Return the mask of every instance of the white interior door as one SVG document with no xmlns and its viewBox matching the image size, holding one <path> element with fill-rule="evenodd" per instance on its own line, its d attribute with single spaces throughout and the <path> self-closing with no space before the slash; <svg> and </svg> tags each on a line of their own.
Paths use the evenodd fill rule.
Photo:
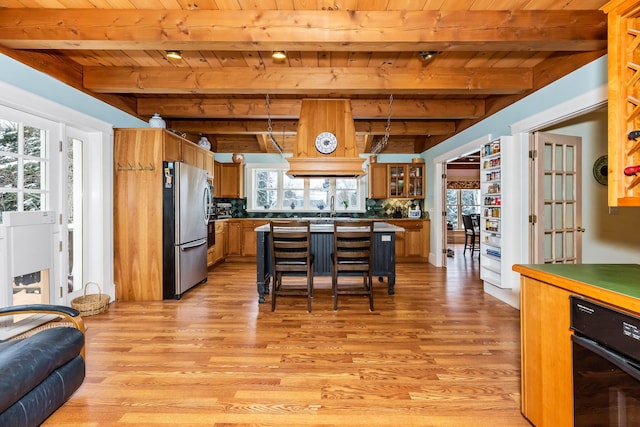
<svg viewBox="0 0 640 427">
<path fill-rule="evenodd" d="M 65 204 L 65 219 L 61 232 L 63 247 L 61 264 L 64 274 L 60 282 L 67 285 L 63 292 L 67 294 L 67 302 L 82 294 L 84 281 L 84 261 L 83 257 L 84 247 L 84 199 L 83 195 L 84 171 L 84 145 L 87 137 L 84 133 L 72 128 L 67 128 L 67 134 L 66 143 L 63 149 L 65 191 L 62 196 Z"/>
<path fill-rule="evenodd" d="M 532 193 L 533 201 L 532 205 L 534 221 L 530 221 L 533 247 L 533 263 L 581 263 L 581 235 L 584 230 L 581 225 L 581 137 L 538 132 L 533 134 L 534 153 L 532 170 L 534 175 L 532 182 L 534 187 Z"/>
</svg>

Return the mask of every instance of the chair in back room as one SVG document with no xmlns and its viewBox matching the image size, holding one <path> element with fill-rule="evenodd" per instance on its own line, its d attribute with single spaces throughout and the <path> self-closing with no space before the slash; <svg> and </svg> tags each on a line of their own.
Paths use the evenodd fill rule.
<svg viewBox="0 0 640 427">
<path fill-rule="evenodd" d="M 479 250 L 480 237 L 479 232 L 479 220 L 477 215 L 462 215 L 463 223 L 465 231 L 465 241 L 463 253 L 464 255 L 468 247 L 471 251 L 471 255 L 473 256 L 474 251 Z M 479 244 L 476 247 L 476 241 Z"/>
</svg>

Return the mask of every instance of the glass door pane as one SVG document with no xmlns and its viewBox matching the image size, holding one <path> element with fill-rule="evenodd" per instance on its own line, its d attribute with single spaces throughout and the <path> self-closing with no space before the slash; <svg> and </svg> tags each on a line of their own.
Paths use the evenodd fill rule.
<svg viewBox="0 0 640 427">
<path fill-rule="evenodd" d="M 67 222 L 68 250 L 67 287 L 67 293 L 70 294 L 82 290 L 83 282 L 83 202 L 82 198 L 83 194 L 83 167 L 82 158 L 83 140 L 71 137 L 68 140 L 66 150 L 66 160 L 67 164 L 66 175 L 66 200 Z"/>
</svg>

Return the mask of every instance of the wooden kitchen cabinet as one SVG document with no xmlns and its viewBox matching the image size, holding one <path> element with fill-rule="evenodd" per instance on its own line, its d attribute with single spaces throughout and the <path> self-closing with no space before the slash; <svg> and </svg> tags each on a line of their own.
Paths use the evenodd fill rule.
<svg viewBox="0 0 640 427">
<path fill-rule="evenodd" d="M 521 281 L 521 338 L 522 360 L 521 374 L 522 404 L 522 414 L 537 427 L 552 426 L 573 426 L 572 374 L 572 349 L 571 345 L 569 292 L 531 278 L 523 277 Z"/>
<path fill-rule="evenodd" d="M 197 166 L 196 159 L 196 152 L 201 149 L 194 144 L 185 140 L 182 145 L 182 161 L 188 164 L 193 166 Z"/>
<path fill-rule="evenodd" d="M 384 199 L 388 197 L 387 170 L 387 164 L 383 163 L 370 163 L 368 167 L 369 198 L 374 199 Z"/>
<path fill-rule="evenodd" d="M 430 220 L 403 219 L 397 220 L 385 220 L 385 222 L 404 228 L 406 231 L 396 233 L 396 260 L 403 262 L 427 262 L 430 249 Z"/>
<path fill-rule="evenodd" d="M 255 257 L 257 253 L 256 240 L 257 235 L 255 229 L 260 226 L 269 223 L 269 220 L 254 220 L 246 219 L 241 222 L 242 231 L 241 242 L 241 255 L 244 257 Z"/>
<path fill-rule="evenodd" d="M 238 219 L 228 220 L 227 221 L 227 243 L 228 241 L 227 250 L 227 256 L 241 256 L 241 237 L 242 233 L 241 224 L 242 220 Z"/>
<path fill-rule="evenodd" d="M 172 161 L 181 160 L 182 144 L 187 141 L 164 129 L 116 129 L 114 133 L 114 278 L 117 300 L 128 301 L 162 300 L 163 296 L 162 197 L 163 161 Z"/>
<path fill-rule="evenodd" d="M 608 171 L 608 206 L 640 206 L 640 173 L 633 171 L 625 174 L 625 168 L 640 166 L 640 137 L 629 133 L 640 130 L 640 113 L 638 99 L 638 93 L 640 89 L 640 81 L 637 76 L 640 65 L 640 23 L 638 19 L 640 7 L 637 3 L 626 0 L 613 0 L 601 8 L 607 14 L 608 26 Z"/>
<path fill-rule="evenodd" d="M 208 150 L 206 150 L 202 149 L 203 153 L 203 166 L 201 167 L 207 171 L 209 179 L 210 178 L 214 178 L 215 171 L 214 164 L 214 153 Z"/>
<path fill-rule="evenodd" d="M 424 163 L 375 163 L 369 165 L 369 197 L 373 199 L 390 198 L 402 198 L 423 199 L 425 195 Z"/>
<path fill-rule="evenodd" d="M 222 261 L 226 258 L 227 254 L 227 232 L 228 226 L 227 221 L 217 221 L 215 224 L 215 236 L 214 255 L 213 260 L 214 264 L 218 263 Z"/>
<path fill-rule="evenodd" d="M 234 163 L 227 163 L 215 162 L 215 180 L 214 193 L 216 198 L 244 198 L 244 173 L 245 171 L 244 164 Z"/>
<path fill-rule="evenodd" d="M 521 365 L 521 409 L 524 416 L 536 427 L 573 427 L 573 349 L 572 342 L 570 296 L 575 295 L 637 317 L 640 312 L 640 293 L 636 284 L 640 269 L 637 264 L 548 264 L 526 265 L 515 264 L 512 270 L 520 274 Z"/>
</svg>

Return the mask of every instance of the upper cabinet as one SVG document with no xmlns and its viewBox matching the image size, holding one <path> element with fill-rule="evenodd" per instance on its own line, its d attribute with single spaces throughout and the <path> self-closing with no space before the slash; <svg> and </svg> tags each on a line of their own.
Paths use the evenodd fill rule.
<svg viewBox="0 0 640 427">
<path fill-rule="evenodd" d="M 388 187 L 387 180 L 388 173 L 387 170 L 387 164 L 381 163 L 370 163 L 368 167 L 369 194 L 369 198 L 374 199 L 382 199 L 387 198 Z"/>
<path fill-rule="evenodd" d="M 369 198 L 404 198 L 421 199 L 425 197 L 424 192 L 425 183 L 424 178 L 424 163 L 374 163 L 369 165 Z"/>
<path fill-rule="evenodd" d="M 244 164 L 240 163 L 227 163 L 215 162 L 215 175 L 214 196 L 217 198 L 244 198 L 244 173 L 245 171 Z"/>
<path fill-rule="evenodd" d="M 613 0 L 601 8 L 608 14 L 608 187 L 608 206 L 640 206 L 640 47 L 640 5 L 637 1 Z"/>
<path fill-rule="evenodd" d="M 149 163 L 154 163 L 156 167 L 162 167 L 162 161 L 174 162 L 180 161 L 206 170 L 209 176 L 213 178 L 214 170 L 214 153 L 200 147 L 192 142 L 164 129 L 156 128 L 122 128 L 115 130 L 115 136 L 118 142 L 115 152 L 116 163 L 118 163 L 123 167 L 131 167 L 149 166 Z"/>
</svg>

